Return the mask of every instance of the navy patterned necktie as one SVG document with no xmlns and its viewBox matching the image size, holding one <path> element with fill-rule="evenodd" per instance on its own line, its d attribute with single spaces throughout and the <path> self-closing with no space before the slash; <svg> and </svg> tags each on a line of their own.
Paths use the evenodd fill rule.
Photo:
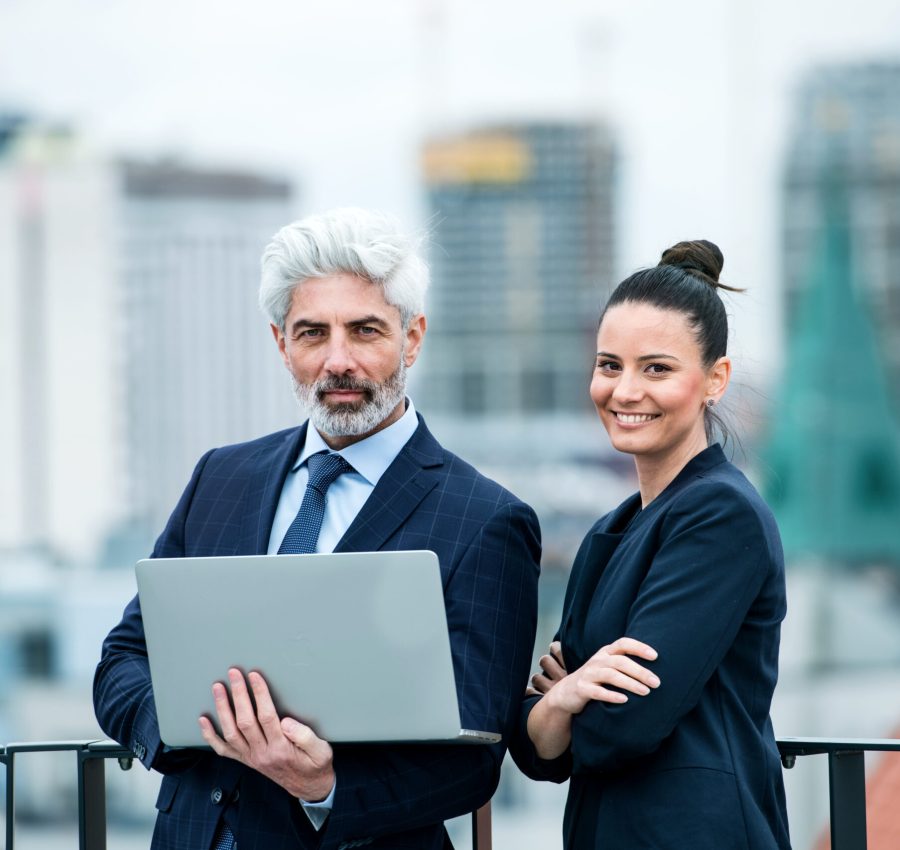
<svg viewBox="0 0 900 850">
<path fill-rule="evenodd" d="M 218 830 L 215 838 L 211 850 L 237 850 L 237 846 L 233 834 L 230 829 L 223 821 Z"/>
<path fill-rule="evenodd" d="M 354 471 L 352 466 L 339 454 L 320 452 L 310 456 L 307 462 L 309 477 L 303 500 L 297 514 L 288 529 L 278 550 L 278 554 L 314 553 L 324 516 L 327 490 L 340 475 Z"/>
</svg>

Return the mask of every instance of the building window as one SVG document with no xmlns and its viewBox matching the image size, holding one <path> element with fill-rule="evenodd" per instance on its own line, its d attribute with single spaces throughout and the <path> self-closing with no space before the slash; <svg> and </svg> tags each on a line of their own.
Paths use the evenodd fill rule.
<svg viewBox="0 0 900 850">
<path fill-rule="evenodd" d="M 54 652 L 53 639 L 50 631 L 43 629 L 33 629 L 23 633 L 19 639 L 19 649 L 21 670 L 24 677 L 39 679 L 48 679 L 52 677 L 54 672 Z"/>
<path fill-rule="evenodd" d="M 461 403 L 463 412 L 469 414 L 483 413 L 485 409 L 485 376 L 482 370 L 466 369 L 461 376 Z"/>
<path fill-rule="evenodd" d="M 556 375 L 548 370 L 539 370 L 527 370 L 522 373 L 522 409 L 526 412 L 553 412 L 556 408 Z"/>
</svg>

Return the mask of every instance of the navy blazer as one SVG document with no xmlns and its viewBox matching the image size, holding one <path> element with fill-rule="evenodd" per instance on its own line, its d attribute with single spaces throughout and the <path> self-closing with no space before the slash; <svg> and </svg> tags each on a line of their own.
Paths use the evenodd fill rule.
<svg viewBox="0 0 900 850">
<path fill-rule="evenodd" d="M 109 736 L 133 750 L 145 766 L 163 772 L 153 850 L 207 850 L 221 816 L 230 824 L 240 850 L 286 850 L 290 848 L 440 848 L 449 844 L 442 822 L 485 804 L 495 790 L 506 745 L 517 720 L 522 685 L 527 679 L 535 633 L 540 531 L 533 510 L 439 445 L 420 418 L 418 429 L 385 472 L 335 551 L 430 549 L 439 556 L 462 723 L 467 728 L 501 731 L 505 742 L 498 745 L 335 745 L 334 763 L 337 782 L 333 809 L 320 833 L 314 831 L 296 799 L 263 776 L 235 761 L 201 750 L 166 751 L 160 743 L 140 609 L 136 596 L 105 641 L 94 681 L 94 705 L 100 725 Z M 246 443 L 212 450 L 203 456 L 153 551 L 153 557 L 221 556 L 264 553 L 283 483 L 305 437 L 306 425 Z"/>
<path fill-rule="evenodd" d="M 527 716 L 537 699 L 525 700 L 512 753 L 521 769 L 534 779 L 571 780 L 564 821 L 565 847 L 569 850 L 668 848 L 672 850 L 762 850 L 790 848 L 781 767 L 769 714 L 777 673 L 780 624 L 786 612 L 783 557 L 778 530 L 769 509 L 741 472 L 726 460 L 719 445 L 711 446 L 695 457 L 643 512 L 637 494 L 595 524 L 576 555 L 566 594 L 559 636 L 568 669 L 576 670 L 600 648 L 623 636 L 639 639 L 659 650 L 656 662 L 638 661 L 658 674 L 662 684 L 644 698 L 630 694 L 626 704 L 591 702 L 573 720 L 570 750 L 554 761 L 539 760 L 527 735 Z"/>
</svg>

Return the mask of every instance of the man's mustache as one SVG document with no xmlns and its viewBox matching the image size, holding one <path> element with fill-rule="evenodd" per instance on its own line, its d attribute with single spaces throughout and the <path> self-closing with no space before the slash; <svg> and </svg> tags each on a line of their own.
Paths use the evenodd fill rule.
<svg viewBox="0 0 900 850">
<path fill-rule="evenodd" d="M 317 398 L 321 401 L 326 393 L 332 391 L 350 391 L 362 393 L 365 397 L 366 401 L 370 401 L 373 397 L 376 387 L 374 382 L 363 380 L 358 380 L 348 376 L 333 376 L 316 383 L 315 390 Z"/>
</svg>

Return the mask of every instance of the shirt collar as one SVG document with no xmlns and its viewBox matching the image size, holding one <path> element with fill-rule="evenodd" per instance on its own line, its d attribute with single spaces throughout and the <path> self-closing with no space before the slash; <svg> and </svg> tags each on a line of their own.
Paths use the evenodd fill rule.
<svg viewBox="0 0 900 850">
<path fill-rule="evenodd" d="M 418 421 L 412 399 L 406 398 L 407 406 L 401 418 L 387 427 L 358 442 L 352 444 L 337 452 L 347 460 L 359 474 L 374 486 L 412 436 L 418 426 Z M 316 428 L 309 423 L 305 441 L 291 472 L 296 472 L 307 460 L 310 455 L 323 451 L 331 451 Z"/>
</svg>

